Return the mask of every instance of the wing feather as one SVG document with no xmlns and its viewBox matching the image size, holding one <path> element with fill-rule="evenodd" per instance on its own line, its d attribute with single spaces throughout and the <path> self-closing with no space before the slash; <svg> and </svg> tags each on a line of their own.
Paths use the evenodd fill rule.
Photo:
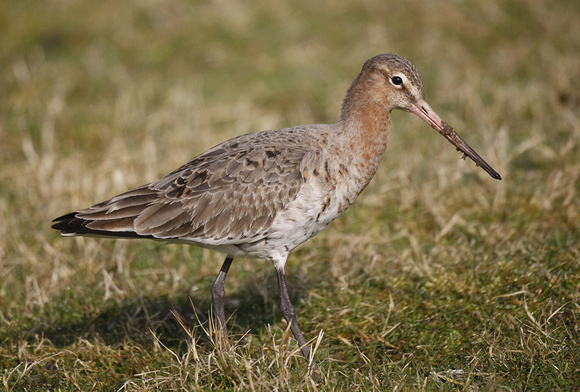
<svg viewBox="0 0 580 392">
<path fill-rule="evenodd" d="M 240 136 L 213 148 L 157 181 L 129 191 L 81 211 L 58 218 L 54 227 L 65 232 L 68 224 L 74 220 L 75 226 L 68 231 L 73 235 L 86 234 L 111 235 L 133 237 L 138 236 L 162 239 L 182 239 L 200 243 L 212 240 L 219 240 L 225 243 L 235 244 L 255 241 L 265 237 L 278 212 L 295 199 L 306 179 L 303 174 L 305 158 L 311 164 L 321 157 L 316 147 L 311 147 L 297 129 L 291 129 L 278 131 L 274 139 L 271 131 Z"/>
</svg>

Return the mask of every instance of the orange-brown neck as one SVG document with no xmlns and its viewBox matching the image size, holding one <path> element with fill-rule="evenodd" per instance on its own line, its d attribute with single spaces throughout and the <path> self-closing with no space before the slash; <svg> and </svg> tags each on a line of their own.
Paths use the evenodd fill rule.
<svg viewBox="0 0 580 392">
<path fill-rule="evenodd" d="M 386 99 L 384 78 L 378 74 L 364 75 L 362 72 L 349 89 L 343 102 L 339 123 L 342 133 L 344 153 L 351 155 L 350 164 L 359 174 L 365 187 L 375 173 L 387 146 L 388 132 L 390 117 L 390 109 Z"/>
</svg>

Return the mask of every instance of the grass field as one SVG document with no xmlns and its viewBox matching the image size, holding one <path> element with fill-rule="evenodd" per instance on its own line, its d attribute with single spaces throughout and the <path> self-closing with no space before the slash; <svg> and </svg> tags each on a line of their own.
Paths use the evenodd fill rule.
<svg viewBox="0 0 580 392">
<path fill-rule="evenodd" d="M 175 390 L 496 391 L 580 391 L 580 6 L 577 0 L 393 1 L 152 1 L 21 0 L 0 2 L 0 390 L 109 390 L 132 391 Z M 215 349 L 209 290 L 223 260 L 222 254 L 190 247 L 144 241 L 62 238 L 50 226 L 51 219 L 160 177 L 215 144 L 238 134 L 302 124 L 335 122 L 344 93 L 366 59 L 383 52 L 395 52 L 413 60 L 423 78 L 428 101 L 441 116 L 504 177 L 500 183 L 461 157 L 449 143 L 413 115 L 394 112 L 388 148 L 377 176 L 353 207 L 323 232 L 293 252 L 286 267 L 290 290 L 304 334 L 315 343 L 320 372 L 311 374 L 280 314 L 274 268 L 262 260 L 236 260 L 226 282 L 231 335 L 228 348 Z"/>
</svg>

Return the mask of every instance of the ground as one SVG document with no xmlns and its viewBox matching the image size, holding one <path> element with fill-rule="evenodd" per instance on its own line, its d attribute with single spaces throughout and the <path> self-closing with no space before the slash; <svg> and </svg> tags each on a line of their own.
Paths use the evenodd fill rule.
<svg viewBox="0 0 580 392">
<path fill-rule="evenodd" d="M 40 2 L 24 0 L 0 3 L 0 275 L 0 367 L 5 390 L 413 390 L 575 390 L 580 384 L 580 201 L 580 7 L 577 1 L 344 1 L 340 2 L 146 1 L 141 2 L 54 0 Z M 242 133 L 302 124 L 335 122 L 343 95 L 366 59 L 385 51 L 401 54 L 418 66 L 430 105 L 504 177 L 500 183 L 462 157 L 447 141 L 414 116 L 401 112 L 393 113 L 388 149 L 374 181 L 346 214 L 291 254 L 286 267 L 290 290 L 304 333 L 313 343 L 319 371 L 310 372 L 279 312 L 275 273 L 269 262 L 236 259 L 226 282 L 230 337 L 222 350 L 213 332 L 209 291 L 224 255 L 195 248 L 144 241 L 62 238 L 50 226 L 51 219 L 160 177 L 215 144 Z"/>
</svg>

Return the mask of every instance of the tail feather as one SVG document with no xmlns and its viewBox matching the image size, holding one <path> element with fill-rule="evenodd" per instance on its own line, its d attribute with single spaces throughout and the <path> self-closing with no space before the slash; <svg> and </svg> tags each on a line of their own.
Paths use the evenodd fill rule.
<svg viewBox="0 0 580 392">
<path fill-rule="evenodd" d="M 62 236 L 90 236 L 107 237 L 130 238 L 155 238 L 150 235 L 141 235 L 133 231 L 113 231 L 93 229 L 86 226 L 92 221 L 90 220 L 77 217 L 78 212 L 73 212 L 57 218 L 53 220 L 52 228 L 61 232 Z"/>
</svg>

